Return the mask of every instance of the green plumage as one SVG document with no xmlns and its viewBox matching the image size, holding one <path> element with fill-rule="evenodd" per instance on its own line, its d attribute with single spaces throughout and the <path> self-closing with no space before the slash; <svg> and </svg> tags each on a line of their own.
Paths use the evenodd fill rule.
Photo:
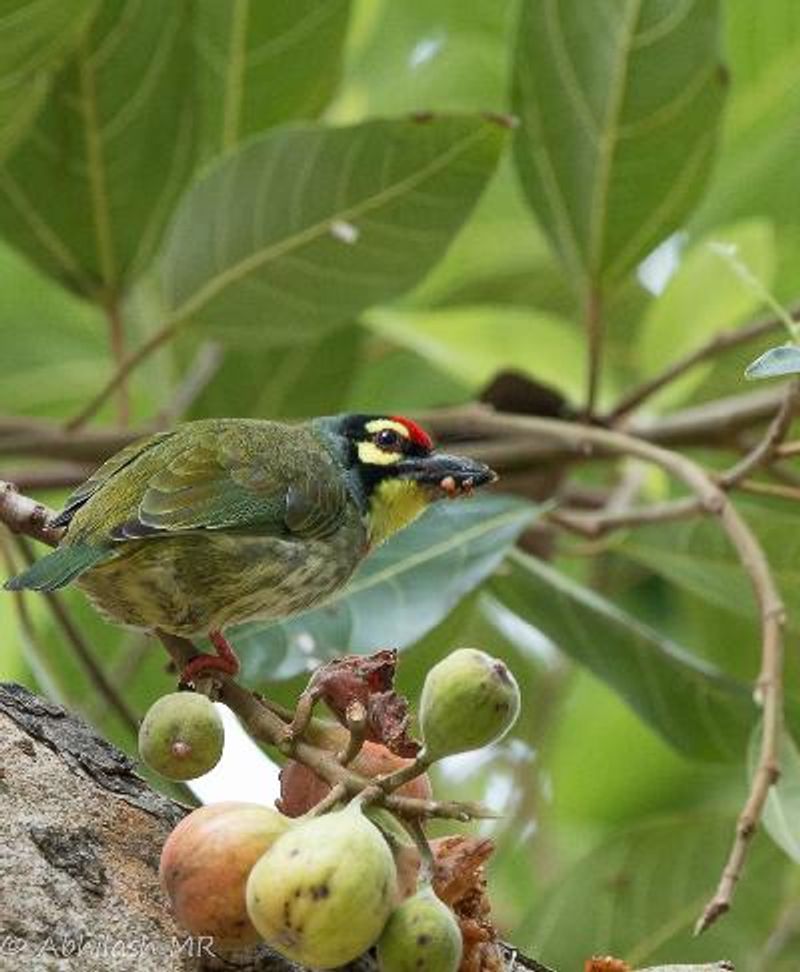
<svg viewBox="0 0 800 972">
<path fill-rule="evenodd" d="M 492 481 L 495 474 L 480 462 L 434 452 L 429 437 L 407 419 L 343 414 L 296 425 L 245 419 L 202 420 L 135 442 L 111 458 L 74 492 L 53 524 L 67 528 L 58 548 L 5 585 L 9 589 L 54 590 L 75 581 L 103 613 L 116 622 L 191 638 L 251 619 L 286 616 L 314 605 L 345 583 L 369 549 L 412 521 L 430 501 Z"/>
<path fill-rule="evenodd" d="M 10 589 L 54 590 L 76 579 L 100 610 L 114 620 L 139 627 L 158 628 L 188 637 L 253 617 L 285 615 L 311 605 L 346 581 L 367 547 L 366 528 L 357 490 L 349 489 L 342 450 L 322 422 L 296 426 L 264 421 L 235 419 L 193 422 L 134 444 L 114 456 L 71 496 L 55 524 L 69 527 L 60 547 L 5 585 Z"/>
<path fill-rule="evenodd" d="M 39 591 L 51 591 L 64 587 L 85 572 L 108 558 L 109 554 L 105 548 L 90 546 L 81 542 L 60 547 L 34 564 L 27 570 L 6 582 L 5 588 L 12 591 L 27 589 Z"/>
</svg>

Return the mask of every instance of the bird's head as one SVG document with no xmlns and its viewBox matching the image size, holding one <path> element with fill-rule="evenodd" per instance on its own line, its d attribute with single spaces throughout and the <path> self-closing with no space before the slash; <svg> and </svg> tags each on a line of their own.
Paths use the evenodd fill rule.
<svg viewBox="0 0 800 972">
<path fill-rule="evenodd" d="M 414 421 L 398 416 L 347 414 L 332 419 L 333 431 L 344 445 L 345 462 L 364 504 L 371 545 L 377 545 L 412 521 L 430 503 L 439 499 L 468 495 L 474 488 L 496 481 L 497 475 L 487 465 L 472 459 L 436 451 L 429 435 Z"/>
</svg>

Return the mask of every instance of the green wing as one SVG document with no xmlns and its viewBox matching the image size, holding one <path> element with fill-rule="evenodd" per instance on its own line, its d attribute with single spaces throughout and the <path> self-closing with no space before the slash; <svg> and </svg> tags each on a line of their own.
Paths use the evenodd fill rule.
<svg viewBox="0 0 800 972">
<path fill-rule="evenodd" d="M 154 442 L 117 468 L 94 493 L 98 501 L 106 499 L 99 491 L 114 478 L 114 493 L 126 497 L 125 509 L 118 508 L 116 517 L 105 512 L 102 519 L 111 526 L 108 537 L 114 542 L 187 532 L 216 531 L 260 535 L 315 537 L 327 535 L 337 528 L 345 514 L 348 498 L 343 479 L 328 455 L 307 432 L 271 423 L 240 424 L 236 425 L 199 423 L 182 427 L 170 438 Z"/>
<path fill-rule="evenodd" d="M 114 476 L 151 448 L 169 438 L 173 432 L 162 432 L 130 444 L 112 456 L 104 463 L 80 486 L 69 496 L 64 507 L 54 519 L 52 525 L 58 527 L 67 526 L 72 520 L 78 510 Z"/>
</svg>

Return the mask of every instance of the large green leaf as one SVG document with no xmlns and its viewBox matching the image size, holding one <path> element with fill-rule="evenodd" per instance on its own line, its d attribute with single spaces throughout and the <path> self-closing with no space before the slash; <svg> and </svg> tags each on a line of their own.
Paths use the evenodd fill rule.
<svg viewBox="0 0 800 972">
<path fill-rule="evenodd" d="M 351 49 L 341 93 L 331 110 L 337 120 L 353 120 L 369 115 L 392 114 L 423 109 L 448 110 L 503 110 L 507 102 L 508 36 L 509 23 L 515 7 L 514 0 L 436 0 L 435 5 L 426 0 L 361 0 L 354 4 Z"/>
<path fill-rule="evenodd" d="M 581 290 L 619 277 L 684 220 L 703 189 L 715 149 L 724 84 L 718 56 L 719 0 L 683 0 L 677 4 L 656 0 L 524 0 L 520 22 L 514 76 L 514 109 L 522 121 L 515 139 L 516 160 L 528 199 Z"/>
<path fill-rule="evenodd" d="M 540 561 L 515 550 L 508 558 L 508 570 L 492 579 L 492 592 L 522 618 L 546 634 L 563 651 L 610 685 L 642 718 L 674 746 L 692 757 L 711 760 L 740 760 L 755 719 L 755 709 L 747 686 L 728 678 L 689 654 L 685 649 L 612 604 L 597 593 L 582 586 Z"/>
<path fill-rule="evenodd" d="M 700 207 L 695 222 L 704 228 L 746 216 L 769 217 L 779 225 L 800 223 L 800 196 L 797 191 L 796 167 L 797 145 L 800 134 L 800 22 L 796 0 L 772 0 L 768 3 L 753 3 L 748 0 L 726 0 L 726 48 L 732 83 L 726 115 L 719 161 L 707 196 Z"/>
<path fill-rule="evenodd" d="M 532 906 L 528 919 L 515 931 L 513 941 L 556 969 L 579 969 L 591 955 L 614 954 L 637 968 L 664 963 L 700 963 L 730 955 L 739 969 L 791 969 L 797 965 L 763 965 L 758 961 L 781 907 L 782 879 L 787 869 L 776 850 L 763 840 L 756 843 L 737 894 L 734 917 L 718 923 L 701 938 L 692 937 L 692 926 L 712 893 L 729 845 L 735 821 L 727 815 L 694 812 L 644 822 L 612 836 L 544 891 Z M 597 779 L 597 800 L 603 800 L 602 779 Z"/>
<path fill-rule="evenodd" d="M 245 678 L 252 682 L 289 677 L 313 663 L 349 652 L 367 652 L 386 646 L 401 648 L 413 643 L 439 623 L 468 592 L 490 574 L 536 512 L 532 505 L 504 496 L 486 496 L 455 504 L 438 504 L 368 557 L 348 586 L 320 607 L 285 622 L 247 624 L 233 634 L 233 642 L 242 656 Z"/>
<path fill-rule="evenodd" d="M 200 109 L 202 113 L 202 145 L 208 155 L 230 149 L 246 136 L 289 119 L 315 117 L 327 103 L 338 81 L 342 49 L 348 21 L 350 0 L 230 0 L 222 3 L 217 0 L 199 0 L 194 38 L 198 59 Z"/>
<path fill-rule="evenodd" d="M 581 334 L 573 323 L 548 313 L 531 309 L 484 305 L 480 306 L 463 306 L 438 310 L 416 310 L 408 308 L 377 308 L 365 314 L 365 322 L 378 332 L 418 352 L 476 390 L 486 386 L 498 371 L 516 369 L 554 386 L 567 395 L 577 398 L 585 386 L 585 359 Z"/>
<path fill-rule="evenodd" d="M 640 363 L 645 374 L 658 373 L 673 359 L 696 348 L 716 333 L 740 323 L 757 312 L 762 302 L 761 295 L 754 286 L 746 282 L 720 250 L 727 252 L 766 289 L 771 288 L 775 265 L 774 239 L 771 224 L 763 220 L 751 220 L 713 231 L 695 242 L 682 257 L 680 264 L 663 293 L 651 303 L 642 323 L 638 339 Z M 656 400 L 661 407 L 674 406 L 683 400 L 701 384 L 713 365 L 707 363 L 668 385 Z"/>
<path fill-rule="evenodd" d="M 0 359 L 0 412 L 63 417 L 64 411 L 76 408 L 85 400 L 86 388 L 90 387 L 107 363 L 107 343 L 98 309 L 67 292 L 35 270 L 26 260 L 0 243 L 0 292 L 4 295 L 0 307 L 0 345 L 3 349 Z"/>
<path fill-rule="evenodd" d="M 96 8 L 96 0 L 0 0 L 0 161 L 24 134 L 46 95 L 53 71 L 83 33 Z"/>
<path fill-rule="evenodd" d="M 666 525 L 650 525 L 639 528 L 627 535 L 616 549 L 639 562 L 677 586 L 686 589 L 701 598 L 743 616 L 757 617 L 757 606 L 751 586 L 726 536 L 712 518 L 698 518 Z M 737 507 L 756 532 L 766 552 L 772 569 L 788 607 L 788 623 L 792 630 L 800 629 L 800 540 L 797 529 L 797 514 L 791 509 L 783 511 L 762 503 L 739 501 Z"/>
<path fill-rule="evenodd" d="M 85 294 L 112 296 L 149 261 L 166 219 L 193 160 L 191 6 L 184 0 L 167 3 L 143 3 L 138 0 L 104 0 L 89 30 L 54 82 L 30 134 L 0 169 L 0 231 L 47 273 Z"/>
<path fill-rule="evenodd" d="M 161 264 L 165 298 L 174 320 L 191 318 L 224 332 L 265 328 L 273 339 L 296 343 L 326 326 L 346 321 L 368 306 L 399 294 L 413 285 L 441 254 L 474 205 L 495 165 L 503 141 L 504 127 L 481 117 L 427 117 L 423 119 L 381 120 L 350 127 L 299 126 L 276 129 L 233 152 L 188 191 L 172 222 Z"/>
<path fill-rule="evenodd" d="M 344 411 L 355 373 L 364 337 L 362 329 L 355 323 L 325 333 L 311 344 L 276 348 L 256 345 L 246 348 L 234 346 L 226 349 L 222 363 L 212 382 L 193 403 L 191 418 L 213 417 L 225 414 L 277 418 L 310 416 Z"/>
</svg>

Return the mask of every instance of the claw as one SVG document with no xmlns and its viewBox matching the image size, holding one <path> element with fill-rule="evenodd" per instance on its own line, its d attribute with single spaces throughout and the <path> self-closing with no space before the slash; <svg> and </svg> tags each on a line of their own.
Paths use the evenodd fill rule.
<svg viewBox="0 0 800 972">
<path fill-rule="evenodd" d="M 210 639 L 217 652 L 216 656 L 206 653 L 198 654 L 189 661 L 181 673 L 181 684 L 195 684 L 202 677 L 213 677 L 213 672 L 220 672 L 235 677 L 240 669 L 240 663 L 233 649 L 220 631 L 213 631 L 208 634 Z"/>
</svg>

